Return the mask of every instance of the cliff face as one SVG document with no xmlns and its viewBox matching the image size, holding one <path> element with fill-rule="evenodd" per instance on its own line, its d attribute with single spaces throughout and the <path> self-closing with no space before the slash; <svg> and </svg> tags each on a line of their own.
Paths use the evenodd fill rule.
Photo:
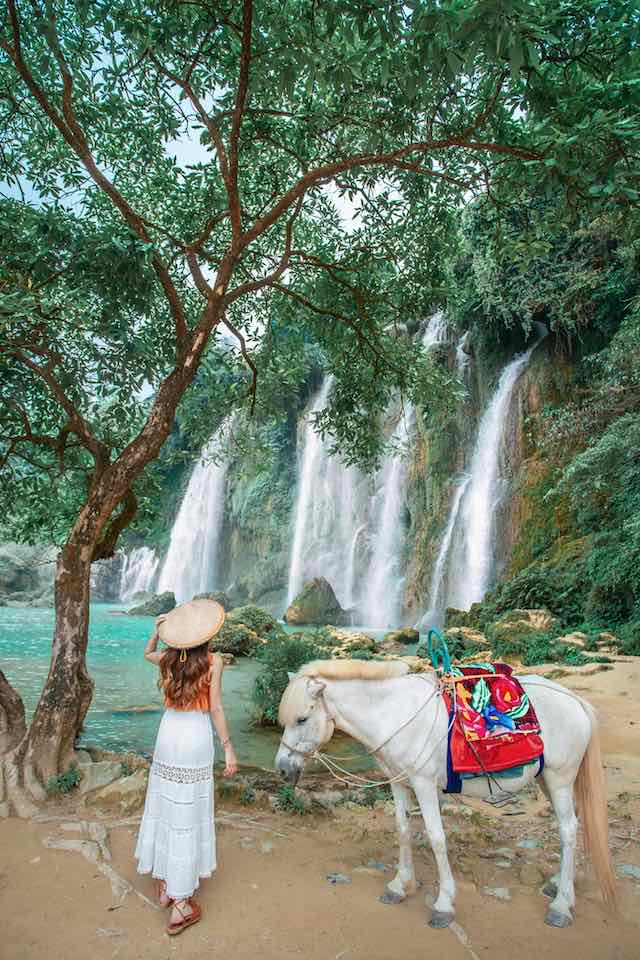
<svg viewBox="0 0 640 960">
<path fill-rule="evenodd" d="M 506 357 L 491 356 L 465 340 L 466 355 L 461 354 L 462 343 L 439 345 L 435 361 L 464 381 L 467 394 L 431 418 L 426 415 L 430 397 L 415 409 L 403 493 L 404 506 L 398 521 L 402 528 L 402 621 L 413 624 L 425 614 L 430 598 L 433 576 L 452 506 L 470 469 L 480 421 L 494 394 Z M 288 422 L 274 428 L 265 446 L 231 446 L 217 568 L 222 572 L 216 587 L 228 591 L 236 602 L 254 602 L 279 615 L 284 610 L 293 535 L 298 465 L 304 441 L 301 398 L 292 401 Z M 503 424 L 499 457 L 496 505 L 493 581 L 511 576 L 535 557 L 536 525 L 558 523 L 557 517 L 549 517 L 543 496 L 550 469 L 538 449 L 545 430 L 545 410 L 566 395 L 571 373 L 570 365 L 554 354 L 550 337 L 539 344 L 514 387 Z M 111 599 L 114 578 L 99 570 L 96 582 L 104 599 Z M 361 581 L 372 553 L 370 540 L 356 556 Z M 449 579 L 455 578 L 464 531 L 457 534 L 457 554 L 451 554 Z M 171 521 L 167 519 L 166 541 Z M 376 532 L 369 529 L 365 540 Z"/>
</svg>

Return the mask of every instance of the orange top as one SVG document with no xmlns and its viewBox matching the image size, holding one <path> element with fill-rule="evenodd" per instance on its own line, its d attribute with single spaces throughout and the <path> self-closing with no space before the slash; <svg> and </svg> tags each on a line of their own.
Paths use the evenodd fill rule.
<svg viewBox="0 0 640 960">
<path fill-rule="evenodd" d="M 209 693 L 213 662 L 213 656 L 210 652 L 208 656 L 210 667 L 209 671 L 203 675 L 200 685 L 200 689 L 196 697 L 186 705 L 179 705 L 174 702 L 166 695 L 164 704 L 166 708 L 183 711 L 190 711 L 194 710 L 208 712 L 209 710 Z"/>
</svg>

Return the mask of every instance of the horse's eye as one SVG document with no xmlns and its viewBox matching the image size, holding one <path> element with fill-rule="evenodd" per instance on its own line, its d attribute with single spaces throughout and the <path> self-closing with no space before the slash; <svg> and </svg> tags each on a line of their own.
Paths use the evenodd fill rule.
<svg viewBox="0 0 640 960">
<path fill-rule="evenodd" d="M 306 717 L 301 717 L 297 719 L 296 723 L 297 725 L 301 725 L 305 723 L 306 722 L 308 718 Z"/>
</svg>

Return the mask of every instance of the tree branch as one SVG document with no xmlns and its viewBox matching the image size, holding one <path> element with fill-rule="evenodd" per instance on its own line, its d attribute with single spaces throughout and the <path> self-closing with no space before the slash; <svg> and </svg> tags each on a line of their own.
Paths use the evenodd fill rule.
<svg viewBox="0 0 640 960">
<path fill-rule="evenodd" d="M 34 78 L 23 57 L 20 34 L 20 24 L 14 0 L 7 0 L 13 36 L 13 47 L 1 36 L 0 44 L 12 61 L 18 73 L 40 106 L 86 169 L 91 178 L 101 190 L 107 194 L 124 219 L 140 239 L 151 244 L 152 240 L 145 227 L 143 220 L 98 167 L 91 152 L 85 135 L 76 118 L 73 103 L 73 78 L 63 54 L 52 22 L 48 21 L 52 30 L 46 32 L 46 41 L 60 67 L 63 85 L 63 116 L 58 112 Z M 154 252 L 152 259 L 152 265 L 166 296 L 174 322 L 179 349 L 183 348 L 188 332 L 181 302 L 166 265 L 160 256 Z"/>
</svg>

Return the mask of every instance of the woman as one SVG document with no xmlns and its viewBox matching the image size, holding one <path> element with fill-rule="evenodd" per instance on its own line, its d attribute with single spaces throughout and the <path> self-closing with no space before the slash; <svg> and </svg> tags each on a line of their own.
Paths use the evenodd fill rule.
<svg viewBox="0 0 640 960">
<path fill-rule="evenodd" d="M 145 647 L 144 658 L 160 667 L 158 685 L 165 695 L 165 710 L 160 724 L 151 767 L 144 811 L 135 852 L 139 873 L 151 873 L 158 881 L 158 900 L 163 907 L 172 906 L 167 932 L 174 936 L 201 919 L 202 909 L 192 898 L 201 878 L 209 877 L 216 868 L 215 833 L 213 818 L 213 771 L 214 751 L 212 721 L 225 752 L 225 777 L 237 772 L 237 761 L 229 736 L 221 699 L 222 657 L 208 653 L 208 642 L 220 629 L 224 620 L 224 609 L 213 600 L 199 599 L 181 605 L 156 621 L 156 629 Z M 156 652 L 159 639 L 167 646 L 168 650 Z"/>
</svg>

